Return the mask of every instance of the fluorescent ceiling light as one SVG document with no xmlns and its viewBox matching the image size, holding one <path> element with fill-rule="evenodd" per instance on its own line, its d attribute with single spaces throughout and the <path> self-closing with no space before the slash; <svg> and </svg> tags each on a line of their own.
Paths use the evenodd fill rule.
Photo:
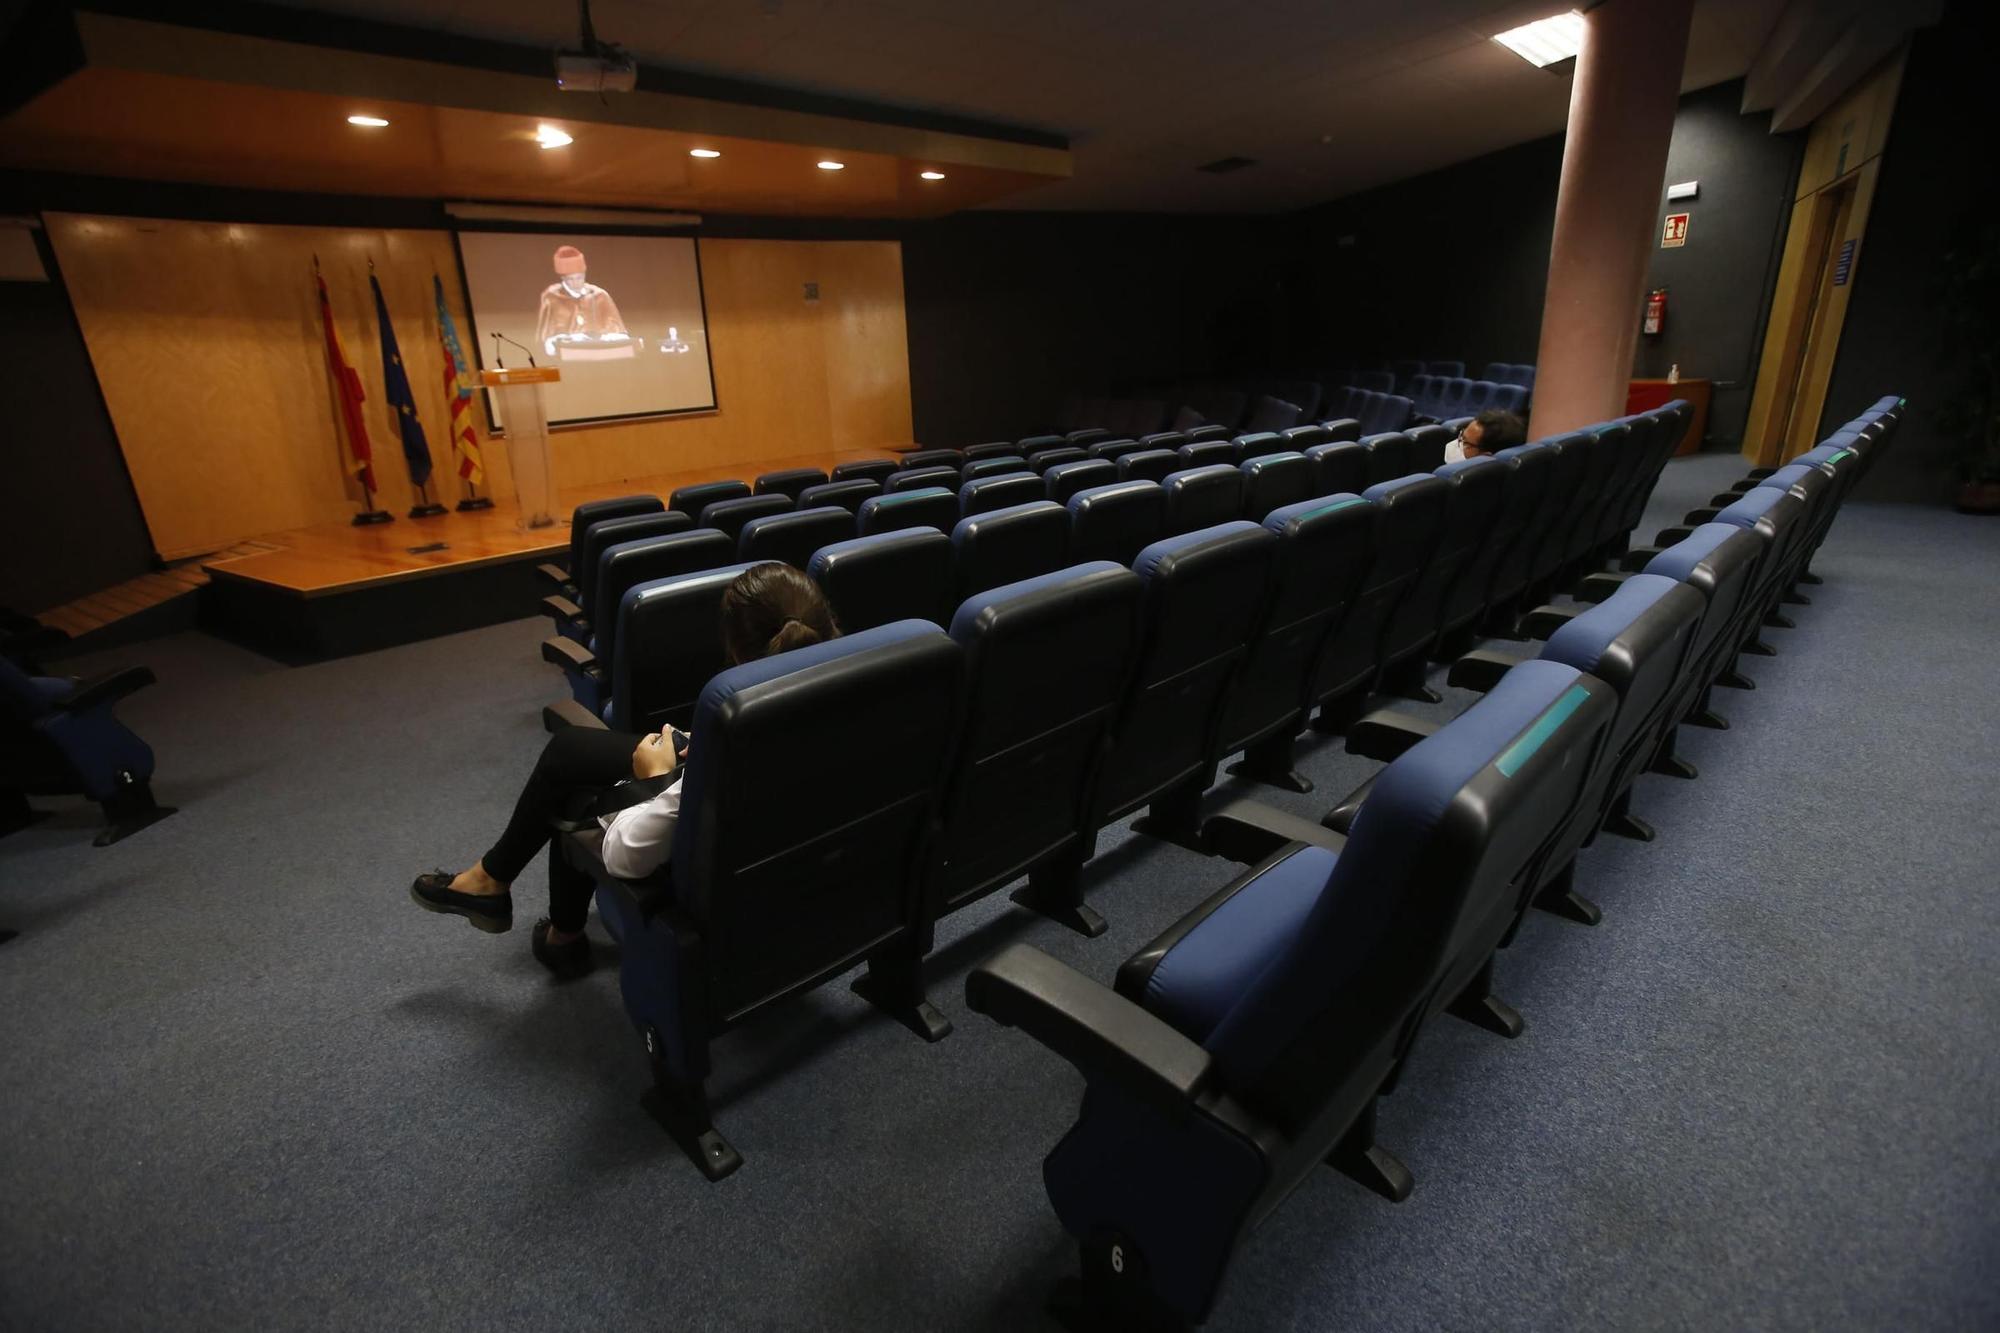
<svg viewBox="0 0 2000 1333">
<path fill-rule="evenodd" d="M 944 173 L 933 170 L 920 171 L 920 178 L 929 181 L 935 181 L 945 179 Z"/>
<path fill-rule="evenodd" d="M 720 151 L 708 148 L 694 148 L 689 151 L 689 156 L 700 159 L 715 159 L 721 156 Z"/>
<path fill-rule="evenodd" d="M 558 148 L 570 145 L 573 141 L 572 136 L 549 124 L 542 124 L 538 126 L 535 138 L 541 148 L 546 149 Z"/>
<path fill-rule="evenodd" d="M 845 164 L 839 161 L 827 160 L 822 160 L 816 164 L 819 169 L 827 171 L 838 171 L 844 169 Z"/>
<path fill-rule="evenodd" d="M 386 127 L 390 123 L 387 119 L 375 116 L 365 115 L 351 115 L 346 118 L 349 124 L 364 127 Z"/>
<path fill-rule="evenodd" d="M 1585 23 L 1582 14 L 1572 11 L 1523 25 L 1495 35 L 1493 39 L 1538 68 L 1576 57 L 1581 47 Z"/>
</svg>

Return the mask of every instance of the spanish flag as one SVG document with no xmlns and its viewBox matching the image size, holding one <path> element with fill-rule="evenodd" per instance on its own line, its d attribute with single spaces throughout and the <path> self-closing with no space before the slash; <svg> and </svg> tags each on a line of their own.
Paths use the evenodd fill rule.
<svg viewBox="0 0 2000 1333">
<path fill-rule="evenodd" d="M 377 489 L 372 472 L 372 453 L 361 405 L 365 398 L 361 378 L 348 362 L 337 335 L 327 287 L 315 261 L 315 280 L 326 342 L 328 361 L 346 430 L 352 459 L 351 470 L 356 473 L 367 492 L 374 493 Z"/>
<path fill-rule="evenodd" d="M 483 461 L 472 424 L 470 374 L 439 277 L 434 273 L 434 293 L 439 334 L 444 354 L 444 387 L 451 413 L 450 435 L 453 449 L 459 456 L 458 475 L 475 486 L 483 481 Z"/>
</svg>

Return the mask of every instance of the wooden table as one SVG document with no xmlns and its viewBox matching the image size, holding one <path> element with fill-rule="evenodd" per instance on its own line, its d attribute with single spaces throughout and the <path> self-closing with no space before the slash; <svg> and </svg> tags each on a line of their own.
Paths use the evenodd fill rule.
<svg viewBox="0 0 2000 1333">
<path fill-rule="evenodd" d="M 1677 397 L 1687 400 L 1693 408 L 1693 415 L 1687 434 L 1675 456 L 1691 455 L 1701 449 L 1705 436 L 1711 398 L 1711 382 L 1706 379 L 1684 378 L 1675 383 L 1662 379 L 1634 379 L 1629 382 L 1625 412 L 1629 415 L 1644 412 L 1663 405 Z"/>
</svg>

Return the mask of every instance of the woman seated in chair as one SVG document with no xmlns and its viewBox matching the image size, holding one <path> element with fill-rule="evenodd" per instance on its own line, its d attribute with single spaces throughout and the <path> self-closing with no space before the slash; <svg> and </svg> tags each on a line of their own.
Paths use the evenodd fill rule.
<svg viewBox="0 0 2000 1333">
<path fill-rule="evenodd" d="M 667 863 L 680 800 L 679 773 L 686 751 L 676 752 L 673 733 L 633 734 L 575 726 L 552 734 L 527 780 L 499 840 L 471 868 L 454 874 L 441 870 L 417 877 L 410 894 L 425 910 L 462 915 L 479 929 L 496 934 L 512 928 L 511 885 L 557 832 L 556 822 L 582 801 L 631 781 L 648 785 L 628 792 L 633 802 L 597 819 L 598 829 L 576 836 L 589 841 L 611 875 L 626 879 L 644 878 Z M 724 658 L 733 665 L 825 641 L 839 634 L 831 609 L 817 586 L 796 568 L 772 561 L 746 570 L 726 588 L 720 608 Z M 531 938 L 532 955 L 561 979 L 589 972 L 592 954 L 584 930 L 594 886 L 590 876 L 570 865 L 558 848 L 550 848 L 550 915 L 538 921 Z"/>
</svg>

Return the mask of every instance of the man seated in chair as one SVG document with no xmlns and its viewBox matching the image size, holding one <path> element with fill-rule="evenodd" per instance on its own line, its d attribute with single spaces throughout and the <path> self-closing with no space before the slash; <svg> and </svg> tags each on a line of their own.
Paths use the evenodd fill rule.
<svg viewBox="0 0 2000 1333">
<path fill-rule="evenodd" d="M 1501 409 L 1488 409 L 1475 416 L 1445 448 L 1445 462 L 1453 463 L 1496 453 L 1503 449 L 1520 445 L 1526 440 L 1526 425 L 1518 415 Z"/>
</svg>

